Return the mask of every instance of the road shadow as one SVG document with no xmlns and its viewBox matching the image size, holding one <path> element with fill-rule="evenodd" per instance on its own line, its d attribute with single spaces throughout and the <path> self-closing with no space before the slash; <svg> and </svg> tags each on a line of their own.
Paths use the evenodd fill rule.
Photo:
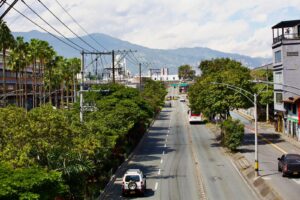
<svg viewBox="0 0 300 200">
<path fill-rule="evenodd" d="M 258 142 L 259 146 L 260 145 L 270 144 L 267 142 L 268 141 L 273 143 L 276 144 L 280 143 L 285 142 L 285 140 L 281 138 L 280 134 L 266 133 L 259 133 Z M 252 133 L 248 133 L 250 132 L 246 133 L 245 134 L 243 140 L 243 145 L 247 146 L 248 145 L 253 145 L 255 141 L 255 135 Z M 264 140 L 268 140 L 266 141 Z"/>
<path fill-rule="evenodd" d="M 155 192 L 153 189 L 149 188 L 147 188 L 144 195 L 137 194 L 131 195 L 127 195 L 127 196 L 120 199 L 137 199 L 143 197 L 141 198 L 150 197 L 154 196 Z"/>
</svg>

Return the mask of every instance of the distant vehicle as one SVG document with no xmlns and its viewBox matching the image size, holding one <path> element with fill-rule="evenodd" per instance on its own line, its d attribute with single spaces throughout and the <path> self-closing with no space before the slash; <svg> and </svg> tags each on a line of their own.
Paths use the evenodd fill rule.
<svg viewBox="0 0 300 200">
<path fill-rule="evenodd" d="M 202 113 L 196 112 L 189 110 L 188 113 L 189 118 L 189 122 L 190 124 L 195 123 L 199 123 L 203 122 L 203 117 Z"/>
<path fill-rule="evenodd" d="M 166 101 L 168 102 L 165 102 L 165 107 L 172 107 L 172 103 L 170 101 Z"/>
<path fill-rule="evenodd" d="M 285 154 L 278 158 L 278 171 L 281 172 L 283 177 L 293 175 L 299 175 L 300 173 L 300 155 L 298 154 Z"/>
<path fill-rule="evenodd" d="M 181 102 L 185 102 L 186 101 L 184 97 L 180 97 L 179 101 Z"/>
<path fill-rule="evenodd" d="M 144 196 L 146 189 L 146 177 L 140 169 L 128 169 L 124 175 L 122 181 L 122 196 L 126 196 L 128 194 L 139 194 L 143 196 Z"/>
</svg>

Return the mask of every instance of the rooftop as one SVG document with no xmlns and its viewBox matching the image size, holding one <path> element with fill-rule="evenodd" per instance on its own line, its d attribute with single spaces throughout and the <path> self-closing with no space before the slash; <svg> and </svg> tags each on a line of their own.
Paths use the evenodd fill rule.
<svg viewBox="0 0 300 200">
<path fill-rule="evenodd" d="M 283 28 L 293 27 L 300 24 L 300 20 L 291 20 L 289 21 L 282 21 L 279 23 L 273 26 L 272 29 Z"/>
</svg>

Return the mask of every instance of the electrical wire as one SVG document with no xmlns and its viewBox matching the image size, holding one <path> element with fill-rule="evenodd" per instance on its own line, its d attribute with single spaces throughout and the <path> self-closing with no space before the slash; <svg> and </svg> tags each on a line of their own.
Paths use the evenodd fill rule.
<svg viewBox="0 0 300 200">
<path fill-rule="evenodd" d="M 80 48 L 86 51 L 88 51 L 88 50 L 80 46 L 72 41 L 68 38 L 66 37 L 59 31 L 50 24 L 44 19 L 35 11 L 29 6 L 26 4 L 24 0 L 21 0 L 24 5 L 26 6 L 34 13 L 43 21 L 54 30 L 60 35 L 71 43 Z"/>
<path fill-rule="evenodd" d="M 96 49 L 84 40 L 72 30 L 61 20 L 44 4 L 41 0 L 39 0 L 37 1 L 41 3 L 39 4 L 42 4 L 44 8 L 46 8 L 58 21 L 62 24 L 71 32 L 83 42 L 91 48 L 96 51 L 98 50 Z M 25 0 L 21 0 L 23 1 Z"/>
<path fill-rule="evenodd" d="M 68 43 L 57 36 L 53 34 L 38 24 L 25 15 L 15 8 L 13 7 L 12 9 L 14 10 L 24 17 L 32 23 L 37 26 L 43 30 L 48 33 L 55 38 L 59 40 L 70 47 L 78 51 L 81 51 L 81 49 L 79 49 Z M 6 2 L 5 3 L 10 6 L 10 4 Z"/>
<path fill-rule="evenodd" d="M 73 21 L 75 23 L 81 28 L 81 30 L 87 34 L 87 36 L 91 38 L 94 42 L 107 51 L 109 50 L 102 45 L 93 37 L 73 18 L 75 17 L 72 17 L 70 13 L 60 4 L 58 0 L 55 0 L 57 3 L 64 11 Z"/>
</svg>

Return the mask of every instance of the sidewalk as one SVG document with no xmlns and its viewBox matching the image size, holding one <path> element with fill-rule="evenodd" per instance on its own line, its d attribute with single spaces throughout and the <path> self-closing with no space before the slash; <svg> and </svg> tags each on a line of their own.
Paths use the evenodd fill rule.
<svg viewBox="0 0 300 200">
<path fill-rule="evenodd" d="M 300 149 L 300 142 L 299 142 L 295 139 L 285 134 L 278 132 L 276 132 L 274 127 L 272 124 L 265 122 L 258 122 L 258 133 L 271 134 L 269 135 L 279 136 L 279 138 L 284 140 L 287 142 L 288 142 L 294 146 Z M 241 116 L 252 122 L 251 126 L 245 126 L 248 128 L 254 131 L 254 120 L 252 116 L 248 115 L 247 114 L 237 110 L 233 111 L 235 112 Z"/>
</svg>

